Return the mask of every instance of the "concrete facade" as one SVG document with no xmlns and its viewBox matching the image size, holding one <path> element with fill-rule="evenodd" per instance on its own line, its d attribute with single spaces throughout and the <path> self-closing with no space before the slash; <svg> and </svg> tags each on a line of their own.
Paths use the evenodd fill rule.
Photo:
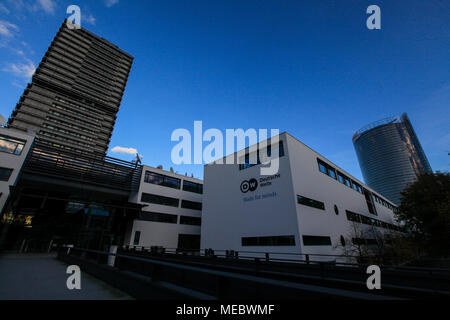
<svg viewBox="0 0 450 320">
<path fill-rule="evenodd" d="M 12 113 L 8 123 L 10 127 L 22 130 L 34 130 L 41 142 L 54 147 L 87 155 L 95 155 L 104 156 L 107 152 L 119 109 L 133 61 L 133 57 L 104 39 L 97 36 L 84 29 L 74 30 L 68 29 L 64 21 L 35 72 L 32 82 L 25 90 L 18 104 Z"/>
<path fill-rule="evenodd" d="M 10 193 L 10 187 L 15 186 L 20 175 L 21 170 L 25 160 L 33 144 L 35 136 L 32 133 L 28 134 L 17 130 L 0 127 L 0 168 L 3 170 L 12 170 L 12 171 L 8 179 L 0 179 L 0 216 L 3 211 L 6 202 Z"/>
<path fill-rule="evenodd" d="M 322 156 L 287 133 L 279 135 L 283 148 L 283 155 L 279 159 L 280 163 L 278 173 L 272 176 L 262 176 L 260 170 L 263 165 L 256 165 L 244 169 L 239 164 L 227 165 L 212 163 L 205 166 L 204 173 L 204 186 L 202 235 L 201 248 L 206 249 L 263 252 L 275 252 L 291 254 L 307 254 L 340 255 L 344 253 L 341 247 L 341 236 L 344 240 L 356 238 L 352 233 L 355 225 L 373 241 L 377 234 L 398 230 L 394 220 L 395 206 L 383 199 L 370 188 Z M 331 176 L 322 172 L 319 163 L 324 164 L 332 171 Z M 250 190 L 242 189 L 243 182 L 257 183 Z M 349 180 L 349 186 L 339 181 L 338 175 Z M 351 221 L 352 213 L 358 214 L 359 222 Z M 371 201 L 370 210 L 366 193 Z"/>
<path fill-rule="evenodd" d="M 139 190 L 130 197 L 130 202 L 145 205 L 141 214 L 140 219 L 136 220 L 128 228 L 125 238 L 125 245 L 147 247 L 156 246 L 171 249 L 175 249 L 180 248 L 180 241 L 183 242 L 183 237 L 192 239 L 199 244 L 200 238 L 201 211 L 202 193 L 187 191 L 189 183 L 199 185 L 202 190 L 203 182 L 197 179 L 188 177 L 148 166 L 144 166 Z M 196 209 L 186 208 L 192 207 L 192 203 L 201 205 Z M 167 177 L 165 181 L 161 180 L 161 177 Z M 135 236 L 138 231 L 141 236 Z"/>
</svg>

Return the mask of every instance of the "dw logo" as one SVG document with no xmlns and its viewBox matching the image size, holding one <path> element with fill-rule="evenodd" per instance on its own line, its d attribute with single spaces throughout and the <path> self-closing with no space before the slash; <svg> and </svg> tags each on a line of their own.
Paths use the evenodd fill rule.
<svg viewBox="0 0 450 320">
<path fill-rule="evenodd" d="M 240 187 L 242 193 L 246 193 L 250 191 L 253 192 L 257 190 L 258 186 L 258 182 L 256 179 L 252 179 L 249 181 L 243 181 Z"/>
</svg>

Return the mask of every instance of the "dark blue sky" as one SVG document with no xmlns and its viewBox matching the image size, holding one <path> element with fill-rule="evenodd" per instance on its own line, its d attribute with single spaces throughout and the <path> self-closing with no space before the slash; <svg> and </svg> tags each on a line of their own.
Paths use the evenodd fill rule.
<svg viewBox="0 0 450 320">
<path fill-rule="evenodd" d="M 450 134 L 450 1 L 317 1 L 233 0 L 145 1 L 131 0 L 109 1 L 1 0 L 0 8 L 0 113 L 8 117 L 20 97 L 34 66 L 38 64 L 66 15 L 66 6 L 77 3 L 82 9 L 83 27 L 109 40 L 134 56 L 135 60 L 114 133 L 111 145 L 138 149 L 147 165 L 173 167 L 181 173 L 193 173 L 197 177 L 203 177 L 202 166 L 174 166 L 169 158 L 174 144 L 170 141 L 171 133 L 178 128 L 193 130 L 194 120 L 202 120 L 205 129 L 250 128 L 274 128 L 288 132 L 357 177 L 361 175 L 352 143 L 352 135 L 365 124 L 407 111 L 434 170 L 449 170 Z M 370 31 L 366 27 L 366 9 L 371 3 L 381 7 L 382 29 Z M 110 154 L 129 160 L 131 155 Z"/>
</svg>

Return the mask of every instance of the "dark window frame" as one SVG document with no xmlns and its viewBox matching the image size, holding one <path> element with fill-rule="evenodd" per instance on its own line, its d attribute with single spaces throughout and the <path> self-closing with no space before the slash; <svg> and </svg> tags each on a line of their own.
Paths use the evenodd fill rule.
<svg viewBox="0 0 450 320">
<path fill-rule="evenodd" d="M 141 235 L 141 231 L 135 231 L 134 236 L 133 244 L 134 246 L 138 246 L 140 242 Z"/>
<path fill-rule="evenodd" d="M 190 181 L 186 180 L 183 180 L 183 188 L 182 186 L 183 191 L 185 191 L 199 194 L 203 194 L 203 184 L 197 183 Z"/>
<path fill-rule="evenodd" d="M 14 171 L 14 169 L 2 167 L 0 167 L 0 181 L 5 182 L 9 182 Z"/>
<path fill-rule="evenodd" d="M 165 223 L 170 224 L 178 224 L 178 215 L 162 213 L 154 212 L 142 211 L 140 215 L 139 220 L 151 222 Z"/>
<path fill-rule="evenodd" d="M 201 217 L 182 216 L 180 216 L 180 217 L 180 224 L 183 225 L 200 226 L 201 226 L 202 221 Z"/>
<path fill-rule="evenodd" d="M 15 144 L 15 147 L 13 151 L 11 152 L 4 150 L 0 150 L 1 153 L 5 153 L 14 155 L 19 156 L 21 155 L 25 147 L 27 142 L 25 140 L 13 138 L 4 135 L 0 135 L 0 140 L 2 140 L 6 142 L 7 143 Z"/>
<path fill-rule="evenodd" d="M 328 164 L 324 161 L 319 158 L 317 158 L 318 168 L 319 166 L 319 171 L 324 174 L 335 180 L 337 180 L 337 171 L 335 168 Z"/>
<path fill-rule="evenodd" d="M 175 189 L 180 190 L 181 188 L 181 179 L 169 176 L 151 171 L 146 171 L 145 174 L 144 178 L 144 182 L 147 183 Z M 151 175 L 154 179 L 160 179 L 160 183 L 156 183 L 158 182 L 156 180 L 152 181 L 150 179 Z"/>
<path fill-rule="evenodd" d="M 260 150 L 259 145 L 258 143 L 257 154 L 257 159 L 256 164 L 251 164 L 250 161 L 250 153 L 246 151 L 244 158 L 244 162 L 243 164 L 239 164 L 239 170 L 243 170 L 259 165 L 261 165 L 260 156 Z M 261 152 L 266 152 L 269 157 L 271 156 L 271 151 L 272 145 L 274 145 L 278 144 L 279 148 L 279 153 L 278 158 L 281 158 L 285 156 L 285 152 L 284 145 L 283 141 L 280 140 L 278 143 L 270 144 L 272 143 L 268 142 L 268 146 Z"/>
<path fill-rule="evenodd" d="M 186 200 L 182 200 L 181 203 L 181 208 L 193 210 L 202 211 L 202 204 L 203 203 L 194 201 Z"/>
<path fill-rule="evenodd" d="M 317 236 L 307 235 L 303 235 L 302 238 L 304 247 L 305 246 L 332 246 L 331 237 L 329 236 Z"/>
<path fill-rule="evenodd" d="M 297 203 L 303 205 L 317 209 L 321 210 L 325 210 L 325 203 L 323 202 L 308 198 L 304 196 L 298 195 L 297 196 Z"/>
<path fill-rule="evenodd" d="M 175 207 L 179 207 L 180 199 L 162 196 L 160 195 L 146 193 L 142 193 L 141 198 L 141 202 L 166 206 Z M 175 204 L 176 201 L 176 206 Z"/>
<path fill-rule="evenodd" d="M 291 235 L 287 235 L 289 236 L 274 236 L 252 237 L 245 237 L 241 238 L 241 244 L 243 247 L 268 246 L 278 246 L 276 247 L 285 246 L 296 246 L 295 236 Z"/>
</svg>

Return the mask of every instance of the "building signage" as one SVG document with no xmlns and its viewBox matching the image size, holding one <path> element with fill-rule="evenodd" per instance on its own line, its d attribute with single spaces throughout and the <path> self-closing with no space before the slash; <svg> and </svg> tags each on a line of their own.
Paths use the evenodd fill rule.
<svg viewBox="0 0 450 320">
<path fill-rule="evenodd" d="M 281 174 L 277 174 L 272 176 L 260 178 L 259 181 L 255 179 L 246 180 L 241 183 L 240 189 L 242 193 L 246 194 L 250 192 L 255 192 L 258 188 L 262 188 L 272 186 L 273 181 L 281 178 Z M 259 200 L 276 197 L 278 194 L 275 192 L 270 192 L 270 193 L 251 196 L 243 198 L 244 202 L 248 202 L 252 201 Z"/>
<path fill-rule="evenodd" d="M 253 192 L 257 190 L 258 186 L 258 182 L 256 179 L 252 179 L 248 181 L 247 180 L 242 182 L 240 188 L 241 192 L 244 193 Z"/>
<path fill-rule="evenodd" d="M 260 187 L 265 187 L 272 186 L 272 181 L 281 178 L 281 174 L 277 174 L 272 176 L 261 178 L 260 178 L 259 182 L 255 179 L 247 180 L 243 181 L 240 186 L 240 189 L 242 193 L 254 192 L 258 189 L 258 185 Z"/>
</svg>

